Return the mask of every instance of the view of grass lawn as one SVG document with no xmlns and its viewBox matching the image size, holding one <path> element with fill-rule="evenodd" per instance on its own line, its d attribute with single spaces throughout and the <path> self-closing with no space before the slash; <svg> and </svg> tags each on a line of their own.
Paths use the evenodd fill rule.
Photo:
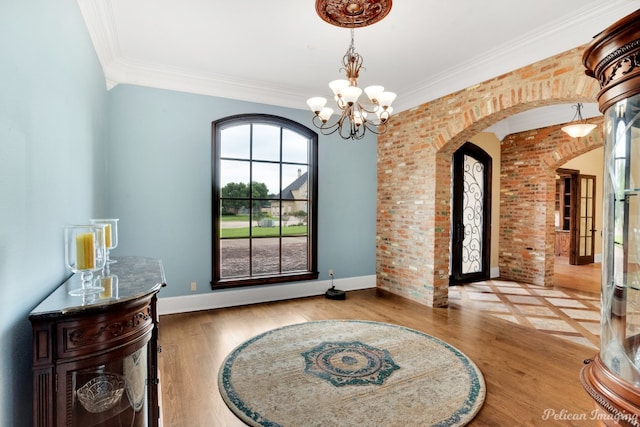
<svg viewBox="0 0 640 427">
<path fill-rule="evenodd" d="M 249 237 L 249 227 L 241 227 L 237 228 L 224 228 L 220 230 L 220 238 L 240 238 Z M 280 235 L 280 227 L 253 227 L 252 236 L 257 237 L 276 237 Z M 287 236 L 306 235 L 307 231 L 307 226 L 288 226 L 283 228 L 282 235 Z"/>
<path fill-rule="evenodd" d="M 244 221 L 248 221 L 251 219 L 250 218 L 249 214 L 242 214 L 238 215 L 222 215 L 220 218 L 221 221 L 226 222 Z"/>
</svg>

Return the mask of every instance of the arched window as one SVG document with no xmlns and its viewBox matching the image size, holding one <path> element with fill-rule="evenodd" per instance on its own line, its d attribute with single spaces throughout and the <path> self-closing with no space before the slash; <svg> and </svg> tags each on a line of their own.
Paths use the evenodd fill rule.
<svg viewBox="0 0 640 427">
<path fill-rule="evenodd" d="M 314 279 L 318 277 L 317 258 L 317 134 L 296 122 L 276 116 L 259 114 L 249 114 L 228 117 L 212 123 L 213 219 L 213 289 L 240 286 Z"/>
</svg>

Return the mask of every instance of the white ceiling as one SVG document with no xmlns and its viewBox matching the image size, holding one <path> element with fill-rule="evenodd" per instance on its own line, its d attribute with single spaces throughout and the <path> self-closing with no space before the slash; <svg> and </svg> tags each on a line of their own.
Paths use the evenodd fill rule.
<svg viewBox="0 0 640 427">
<path fill-rule="evenodd" d="M 322 21 L 315 13 L 315 0 L 77 0 L 104 72 L 108 89 L 119 84 L 132 84 L 223 97 L 306 110 L 306 99 L 312 96 L 330 97 L 329 81 L 344 76 L 340 70 L 342 57 L 349 46 L 350 32 Z M 360 73 L 359 86 L 381 84 L 398 94 L 394 109 L 402 111 L 586 43 L 606 27 L 640 7 L 640 0 L 538 0 L 531 2 L 508 0 L 452 0 L 446 1 L 396 0 L 388 17 L 373 25 L 355 30 L 355 48 L 364 58 L 365 70 Z M 561 110 L 547 110 L 542 116 L 557 117 L 556 124 L 570 121 L 574 111 L 568 106 L 555 106 Z M 493 128 L 497 133 L 518 131 L 530 125 L 509 120 Z M 586 105 L 584 117 L 599 114 L 595 105 Z"/>
</svg>

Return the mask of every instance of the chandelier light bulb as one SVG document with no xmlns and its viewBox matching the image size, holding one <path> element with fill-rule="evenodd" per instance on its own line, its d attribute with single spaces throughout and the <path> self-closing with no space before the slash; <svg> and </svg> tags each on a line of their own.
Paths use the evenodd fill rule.
<svg viewBox="0 0 640 427">
<path fill-rule="evenodd" d="M 342 92 L 345 88 L 349 86 L 349 81 L 341 79 L 337 80 L 334 80 L 329 83 L 329 86 L 333 92 L 335 96 L 341 96 Z"/>
<path fill-rule="evenodd" d="M 391 106 L 397 95 L 393 92 L 383 92 L 379 94 L 378 99 L 378 104 L 385 109 Z"/>
<path fill-rule="evenodd" d="M 342 92 L 342 97 L 344 100 L 348 105 L 352 105 L 357 102 L 358 99 L 362 92 L 362 89 L 361 89 L 356 86 L 349 86 L 345 88 L 344 88 Z"/>
<path fill-rule="evenodd" d="M 580 138 L 585 136 L 589 134 L 598 125 L 587 123 L 585 119 L 583 119 L 581 112 L 583 106 L 582 103 L 578 103 L 573 107 L 577 110 L 570 124 L 561 128 L 561 130 L 568 134 L 570 136 L 576 138 Z"/>
<path fill-rule="evenodd" d="M 590 124 L 584 123 L 582 124 L 575 124 L 562 127 L 561 129 L 566 133 L 572 137 L 577 138 L 583 137 L 589 134 L 593 129 L 598 126 L 594 124 Z"/>
<path fill-rule="evenodd" d="M 326 123 L 329 119 L 333 113 L 333 109 L 331 108 L 325 107 L 323 108 L 322 108 L 318 115 L 320 119 L 321 119 L 323 123 Z"/>
<path fill-rule="evenodd" d="M 366 122 L 366 112 L 362 111 L 354 111 L 353 116 L 353 121 L 357 127 L 358 126 L 359 126 Z"/>
<path fill-rule="evenodd" d="M 394 108 L 390 107 L 385 108 L 381 107 L 378 107 L 375 112 L 375 113 L 379 120 L 383 123 L 387 121 L 391 114 Z"/>
<path fill-rule="evenodd" d="M 384 87 L 379 85 L 372 85 L 374 86 L 369 86 L 364 89 L 365 92 L 369 98 L 372 102 L 377 104 L 378 102 L 378 96 L 384 91 Z"/>
<path fill-rule="evenodd" d="M 312 97 L 307 100 L 307 104 L 312 111 L 316 114 L 319 114 L 325 105 L 326 105 L 327 99 L 322 97 Z"/>
</svg>

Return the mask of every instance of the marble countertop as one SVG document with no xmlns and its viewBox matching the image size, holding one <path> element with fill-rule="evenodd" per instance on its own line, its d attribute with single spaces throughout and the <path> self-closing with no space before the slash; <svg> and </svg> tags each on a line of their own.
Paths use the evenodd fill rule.
<svg viewBox="0 0 640 427">
<path fill-rule="evenodd" d="M 114 304 L 131 301 L 157 291 L 166 284 L 162 261 L 154 258 L 138 257 L 112 257 L 116 262 L 110 265 L 108 270 L 94 271 L 94 283 L 98 286 L 103 286 L 103 291 L 84 295 L 74 296 L 68 292 L 82 288 L 80 274 L 74 274 L 29 313 L 29 319 L 48 317 L 56 317 L 75 312 L 98 310 Z"/>
</svg>

